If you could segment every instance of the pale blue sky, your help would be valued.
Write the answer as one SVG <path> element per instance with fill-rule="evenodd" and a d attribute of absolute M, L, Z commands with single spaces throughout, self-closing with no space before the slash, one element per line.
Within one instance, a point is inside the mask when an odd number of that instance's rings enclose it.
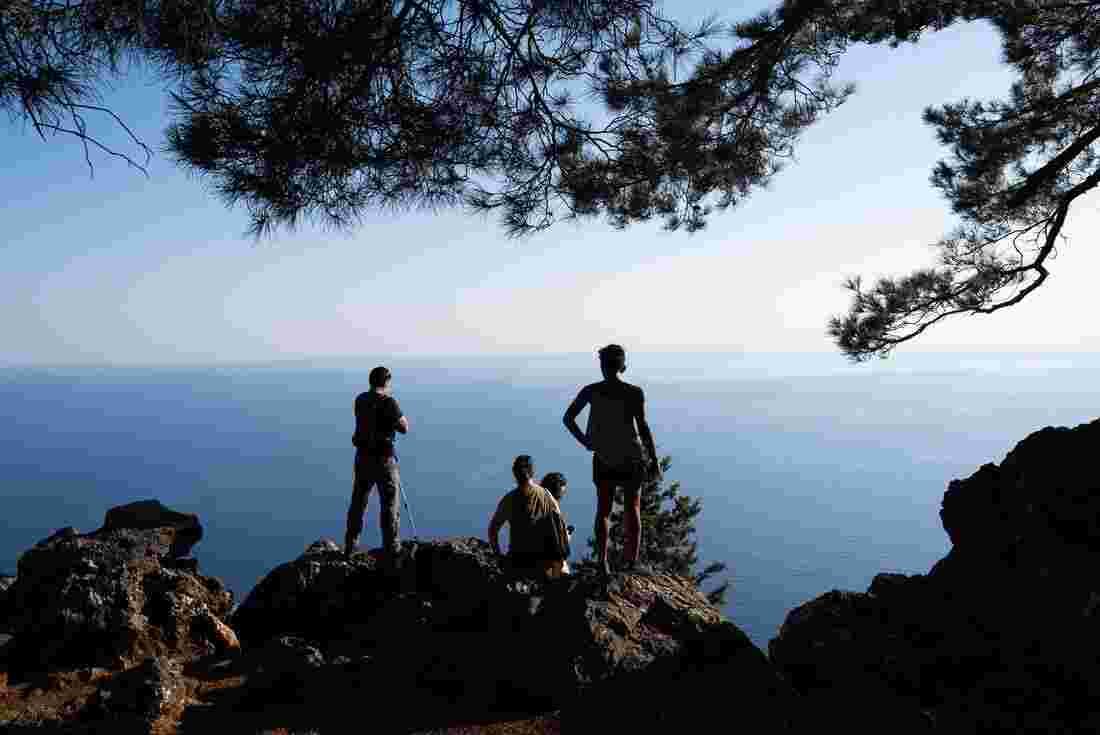
<path fill-rule="evenodd" d="M 931 244 L 954 224 L 947 205 L 927 181 L 932 165 L 944 153 L 920 118 L 924 106 L 962 98 L 1005 96 L 1013 75 L 1001 64 L 997 37 L 987 24 L 960 25 L 905 48 L 855 46 L 845 56 L 834 78 L 860 87 L 850 101 L 805 134 L 788 169 L 736 209 L 712 217 L 708 229 L 695 235 L 662 232 L 656 223 L 617 232 L 599 221 L 559 225 L 527 241 L 509 241 L 495 222 L 454 212 L 373 213 L 352 235 L 335 235 L 309 226 L 255 245 L 247 236 L 244 210 L 229 210 L 161 153 L 150 162 L 148 179 L 117 161 L 98 156 L 93 180 L 76 141 L 60 137 L 44 143 L 20 124 L 0 125 L 0 258 L 1 363 L 149 363 L 259 361 L 335 355 L 584 352 L 612 340 L 643 351 L 834 351 L 823 330 L 828 317 L 845 309 L 849 298 L 839 285 L 846 274 L 886 275 L 933 263 Z M 1095 195 L 1077 205 L 1065 230 L 1072 240 L 1053 263 L 1051 281 L 1025 304 L 993 317 L 963 319 L 934 330 L 910 350 L 1100 350 L 1100 329 L 1080 301 L 1100 263 L 1093 241 L 1099 224 Z M 133 76 L 106 100 L 156 151 L 162 144 L 168 100 L 156 81 Z M 728 4 L 724 20 L 745 19 L 768 3 Z M 674 18 L 698 18 L 714 6 L 696 2 L 675 5 Z"/>

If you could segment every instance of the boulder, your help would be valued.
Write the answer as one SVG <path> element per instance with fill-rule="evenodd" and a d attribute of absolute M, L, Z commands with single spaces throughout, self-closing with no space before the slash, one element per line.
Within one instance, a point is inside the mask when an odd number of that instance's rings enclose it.
<path fill-rule="evenodd" d="M 412 718 L 448 708 L 451 713 L 542 712 L 562 709 L 562 721 L 613 723 L 622 717 L 609 714 L 606 697 L 633 702 L 637 724 L 649 724 L 665 710 L 687 715 L 700 701 L 671 706 L 667 691 L 672 681 L 686 694 L 694 687 L 725 688 L 731 677 L 742 683 L 738 703 L 778 729 L 785 728 L 793 694 L 765 657 L 734 624 L 724 619 L 688 579 L 662 574 L 619 574 L 608 584 L 587 573 L 541 583 L 507 576 L 486 543 L 472 537 L 403 544 L 399 578 L 381 571 L 376 555 L 360 554 L 346 561 L 335 545 L 312 544 L 302 556 L 273 570 L 240 606 L 231 621 L 248 650 L 290 649 L 290 674 L 304 687 L 307 680 L 327 683 L 318 696 L 340 699 L 334 692 L 341 687 L 371 690 L 377 702 L 371 716 L 390 716 L 410 727 Z M 308 660 L 320 666 L 321 675 L 303 676 Z M 324 670 L 349 666 L 355 670 L 326 677 Z M 704 707 L 695 721 L 702 722 L 715 711 Z M 714 698 L 715 707 L 725 707 L 727 697 Z"/>
<path fill-rule="evenodd" d="M 242 663 L 244 670 L 248 672 L 251 699 L 255 701 L 258 697 L 267 700 L 274 699 L 284 703 L 295 702 L 300 704 L 306 702 L 299 695 L 307 690 L 309 680 L 326 662 L 318 647 L 303 638 L 293 636 L 280 636 L 251 651 Z"/>
<path fill-rule="evenodd" d="M 160 531 L 161 538 L 167 548 L 159 555 L 174 558 L 187 556 L 192 548 L 202 537 L 202 527 L 197 516 L 171 510 L 155 499 L 149 499 L 111 508 L 106 514 L 102 531 L 117 529 L 127 529 L 142 530 L 156 529 Z"/>
<path fill-rule="evenodd" d="M 170 722 L 178 718 L 186 702 L 187 688 L 178 662 L 163 658 L 149 657 L 133 668 L 111 677 L 95 691 L 82 714 L 82 719 L 111 732 L 138 733 L 154 733 L 162 720 Z"/>
<path fill-rule="evenodd" d="M 1080 572 L 1100 564 L 1100 481 L 1094 469 L 1095 446 L 1100 445 L 1100 420 L 1073 428 L 1046 428 L 1022 440 L 999 465 L 985 464 L 968 478 L 949 483 L 939 513 L 953 548 L 924 575 L 878 575 L 865 593 L 832 591 L 791 611 L 769 646 L 770 656 L 798 692 L 815 701 L 862 702 L 896 726 L 922 732 L 930 727 L 951 732 L 1069 732 L 1100 721 L 1100 640 L 1096 635 L 1096 614 L 1100 607 L 1100 581 Z"/>
<path fill-rule="evenodd" d="M 624 575 L 604 599 L 591 591 L 583 614 L 584 630 L 554 641 L 555 646 L 571 645 L 581 685 L 575 696 L 562 707 L 560 717 L 563 732 L 709 732 L 726 728 L 721 724 L 736 721 L 738 727 L 757 732 L 801 732 L 805 723 L 793 692 L 766 657 L 735 624 L 722 618 L 687 580 L 665 575 Z M 548 624 L 554 624 L 554 604 L 547 607 Z"/>
<path fill-rule="evenodd" d="M 431 601 L 435 618 L 460 626 L 485 627 L 493 582 L 501 578 L 501 567 L 486 543 L 474 538 L 459 538 L 428 543 L 402 542 L 400 556 L 405 562 L 399 579 L 382 570 L 380 552 L 360 553 L 348 562 L 335 542 L 323 540 L 311 544 L 300 557 L 274 569 L 253 589 L 232 616 L 231 625 L 246 645 L 260 643 L 277 635 L 291 632 L 312 638 L 316 631 L 338 630 L 345 626 L 361 626 L 375 615 L 383 616 L 372 626 L 380 631 L 387 607 L 399 600 L 401 587 L 418 590 L 420 598 Z M 395 632 L 391 630 L 382 636 L 392 639 Z"/>
<path fill-rule="evenodd" d="M 8 590 L 7 628 L 16 635 L 13 669 L 46 669 L 56 666 L 90 666 L 125 667 L 150 656 L 165 654 L 190 656 L 234 649 L 235 639 L 222 621 L 231 606 L 232 596 L 217 579 L 198 575 L 194 564 L 180 562 L 177 553 L 190 548 L 180 537 L 196 538 L 197 520 L 193 523 L 164 508 L 165 521 L 175 525 L 147 527 L 154 515 L 149 504 L 133 504 L 108 512 L 109 525 L 85 535 L 72 528 L 61 529 L 20 556 L 16 582 Z M 122 525 L 132 518 L 138 528 Z"/>

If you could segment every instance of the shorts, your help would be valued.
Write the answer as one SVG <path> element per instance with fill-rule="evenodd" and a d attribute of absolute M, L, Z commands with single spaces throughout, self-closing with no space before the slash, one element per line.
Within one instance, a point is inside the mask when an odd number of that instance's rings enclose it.
<path fill-rule="evenodd" d="M 646 478 L 645 466 L 642 460 L 629 461 L 625 464 L 617 467 L 608 466 L 597 455 L 593 454 L 593 482 L 598 486 L 609 483 L 627 488 L 639 488 Z"/>

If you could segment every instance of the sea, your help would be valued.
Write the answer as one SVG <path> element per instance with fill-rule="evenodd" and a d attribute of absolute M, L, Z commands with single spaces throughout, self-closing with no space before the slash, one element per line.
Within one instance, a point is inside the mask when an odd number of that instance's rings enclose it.
<path fill-rule="evenodd" d="M 382 355 L 258 364 L 159 366 L 0 366 L 0 573 L 15 574 L 19 554 L 61 527 L 95 530 L 111 506 L 151 497 L 201 518 L 205 535 L 194 551 L 203 573 L 219 576 L 241 601 L 264 575 L 322 537 L 341 541 L 351 488 L 353 403 L 373 366 L 384 363 L 394 372 L 394 393 L 412 429 L 397 445 L 405 494 L 402 537 L 486 536 L 487 522 L 500 497 L 511 488 L 510 465 L 516 454 L 532 454 L 538 475 L 559 470 L 570 482 L 562 509 L 576 529 L 574 558 L 586 553 L 595 503 L 590 456 L 563 428 L 561 415 L 582 386 L 600 377 L 592 354 L 421 357 Z M 701 500 L 696 537 L 700 562 L 724 561 L 731 590 L 724 611 L 764 651 L 791 610 L 833 589 L 864 591 L 878 572 L 924 573 L 950 549 L 937 512 L 949 481 L 969 476 L 984 463 L 1000 461 L 1026 435 L 1045 426 L 1074 426 L 1100 417 L 1100 355 L 1065 353 L 913 353 L 854 365 L 835 354 L 645 353 L 631 354 L 624 379 L 644 387 L 648 417 L 660 454 L 672 457 L 665 481 L 679 483 L 681 493 Z M 371 497 L 362 544 L 379 546 L 378 500 Z"/>

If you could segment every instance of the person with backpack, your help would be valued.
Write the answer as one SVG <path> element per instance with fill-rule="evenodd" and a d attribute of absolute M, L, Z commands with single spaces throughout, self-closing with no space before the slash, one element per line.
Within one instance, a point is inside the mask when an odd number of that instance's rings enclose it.
<path fill-rule="evenodd" d="M 624 571 L 647 571 L 638 564 L 641 544 L 641 485 L 647 481 L 659 481 L 661 474 L 653 438 L 645 416 L 644 390 L 622 380 L 620 376 L 626 369 L 625 349 L 616 344 L 610 344 L 599 350 L 599 363 L 604 380 L 583 387 L 563 415 L 563 424 L 580 444 L 593 453 L 593 481 L 597 490 L 597 507 L 594 531 L 599 569 L 607 577 L 611 572 L 607 557 L 611 515 L 616 487 L 622 487 L 624 492 Z M 575 420 L 587 405 L 589 409 L 586 432 L 581 432 Z"/>
<path fill-rule="evenodd" d="M 344 553 L 350 559 L 363 528 L 363 519 L 370 490 L 377 485 L 381 502 L 380 522 L 384 552 L 391 568 L 398 565 L 401 484 L 395 442 L 397 432 L 408 434 L 410 424 L 391 394 L 391 372 L 382 365 L 371 370 L 369 377 L 370 390 L 357 396 L 354 403 L 355 427 L 352 443 L 356 448 L 352 499 L 348 509 Z"/>
<path fill-rule="evenodd" d="M 530 455 L 520 455 L 515 459 L 512 470 L 517 486 L 501 499 L 489 523 L 488 536 L 493 552 L 500 555 L 499 532 L 506 522 L 509 526 L 509 548 L 507 556 L 508 565 L 514 574 L 539 578 L 556 578 L 561 576 L 564 563 L 570 554 L 568 536 L 557 501 L 547 490 L 534 482 L 534 465 Z"/>

